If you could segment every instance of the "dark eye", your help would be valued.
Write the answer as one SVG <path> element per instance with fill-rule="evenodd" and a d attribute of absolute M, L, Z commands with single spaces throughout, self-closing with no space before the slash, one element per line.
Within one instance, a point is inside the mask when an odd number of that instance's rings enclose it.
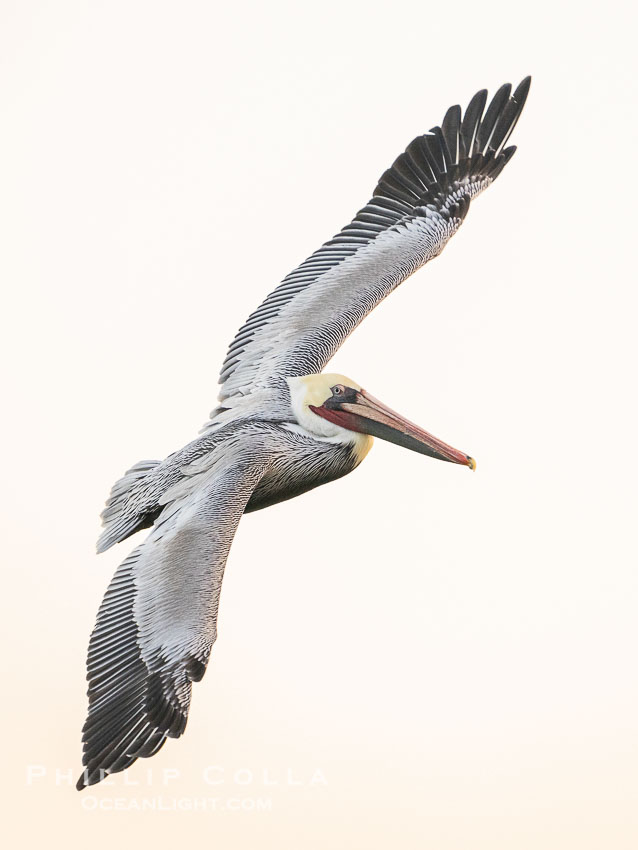
<path fill-rule="evenodd" d="M 341 395 L 344 391 L 344 387 L 340 385 L 337 385 L 331 388 L 333 395 Z"/>

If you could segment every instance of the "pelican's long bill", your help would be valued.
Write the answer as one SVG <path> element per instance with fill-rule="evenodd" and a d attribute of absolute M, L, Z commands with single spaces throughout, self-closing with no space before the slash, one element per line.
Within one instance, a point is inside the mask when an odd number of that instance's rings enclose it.
<path fill-rule="evenodd" d="M 309 406 L 314 413 L 348 430 L 371 435 L 433 458 L 467 466 L 473 470 L 477 467 L 474 459 L 465 453 L 450 446 L 389 408 L 365 391 L 345 387 L 342 396 L 331 396 L 321 407 Z"/>

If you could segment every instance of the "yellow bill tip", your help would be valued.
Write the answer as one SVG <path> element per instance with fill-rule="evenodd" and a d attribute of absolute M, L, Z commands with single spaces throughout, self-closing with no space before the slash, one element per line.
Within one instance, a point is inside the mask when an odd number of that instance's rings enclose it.
<path fill-rule="evenodd" d="M 473 471 L 477 470 L 476 469 L 476 462 L 474 458 L 470 457 L 468 457 L 467 464 L 469 468 Z"/>

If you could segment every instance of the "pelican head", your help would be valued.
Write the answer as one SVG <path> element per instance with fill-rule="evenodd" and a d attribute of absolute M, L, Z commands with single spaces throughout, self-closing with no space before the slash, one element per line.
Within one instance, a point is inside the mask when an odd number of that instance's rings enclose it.
<path fill-rule="evenodd" d="M 322 373 L 288 379 L 291 395 L 292 408 L 298 423 L 314 435 L 339 442 L 352 443 L 360 450 L 369 450 L 372 441 L 369 437 L 376 437 L 437 459 L 467 466 L 474 470 L 476 465 L 474 459 L 465 453 L 453 448 L 393 411 L 365 391 L 360 385 L 343 375 L 332 373 Z"/>

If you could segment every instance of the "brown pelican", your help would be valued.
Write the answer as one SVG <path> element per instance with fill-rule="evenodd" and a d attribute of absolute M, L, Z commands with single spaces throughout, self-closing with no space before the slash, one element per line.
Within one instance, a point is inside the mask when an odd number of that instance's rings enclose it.
<path fill-rule="evenodd" d="M 203 677 L 214 641 L 223 571 L 241 514 L 283 501 L 352 472 L 369 452 L 374 436 L 440 460 L 475 468 L 473 459 L 396 414 L 348 377 L 321 372 L 343 341 L 373 308 L 411 274 L 440 253 L 466 217 L 471 200 L 496 179 L 516 149 L 505 146 L 525 104 L 531 79 L 526 77 L 512 95 L 510 84 L 501 86 L 485 111 L 486 91 L 477 92 L 462 115 L 459 105 L 449 108 L 440 126 L 414 140 L 380 179 L 371 199 L 347 226 L 286 277 L 247 320 L 231 344 L 221 370 L 219 403 L 199 437 L 162 461 L 141 461 L 114 484 L 102 515 L 104 530 L 98 542 L 99 553 L 151 525 L 149 536 L 120 564 L 101 604 L 88 650 L 89 712 L 83 731 L 83 772 L 77 785 L 80 789 L 157 752 L 167 738 L 181 736 L 186 726 L 192 683 Z"/>

